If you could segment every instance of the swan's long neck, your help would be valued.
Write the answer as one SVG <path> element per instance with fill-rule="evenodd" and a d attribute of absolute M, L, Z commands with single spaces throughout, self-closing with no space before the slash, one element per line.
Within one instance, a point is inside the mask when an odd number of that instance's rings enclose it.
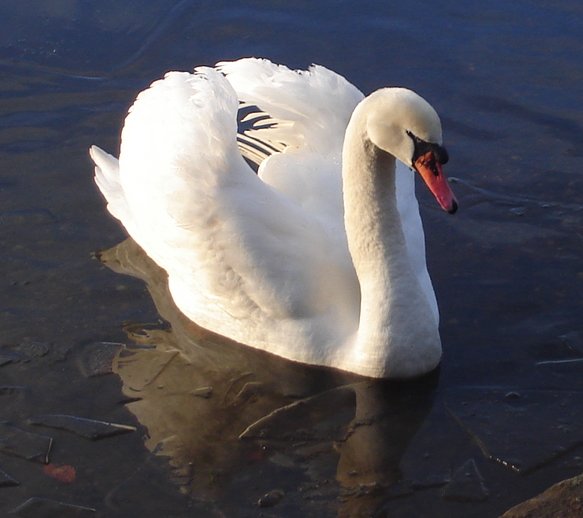
<path fill-rule="evenodd" d="M 346 229 L 349 247 L 361 289 L 360 323 L 356 338 L 345 352 L 344 362 L 350 362 L 351 369 L 372 376 L 411 377 L 430 370 L 438 364 L 441 353 L 440 337 L 431 308 L 411 267 L 400 216 L 397 207 L 395 175 L 395 157 L 381 150 L 370 141 L 366 133 L 365 117 L 356 111 L 348 127 L 343 150 L 343 186 Z"/>

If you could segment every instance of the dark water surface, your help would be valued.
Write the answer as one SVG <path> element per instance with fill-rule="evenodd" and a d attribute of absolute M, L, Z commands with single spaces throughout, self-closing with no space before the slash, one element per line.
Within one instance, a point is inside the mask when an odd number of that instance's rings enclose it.
<path fill-rule="evenodd" d="M 553 483 L 583 471 L 583 169 L 583 8 L 579 1 L 336 2 L 112 0 L 2 0 L 0 8 L 0 516 L 16 508 L 18 516 L 310 516 L 493 517 Z M 188 323 L 171 305 L 161 273 L 128 241 L 105 253 L 100 264 L 91 252 L 116 246 L 126 236 L 109 215 L 94 183 L 87 149 L 92 142 L 117 153 L 120 126 L 137 92 L 167 71 L 251 55 L 263 56 L 296 68 L 318 62 L 344 75 L 366 93 L 385 85 L 408 85 L 428 99 L 441 115 L 451 160 L 447 167 L 462 208 L 453 218 L 439 211 L 427 193 L 420 189 L 431 273 L 440 302 L 444 359 L 439 373 L 415 384 L 373 383 L 349 376 L 301 367 L 231 344 Z"/>

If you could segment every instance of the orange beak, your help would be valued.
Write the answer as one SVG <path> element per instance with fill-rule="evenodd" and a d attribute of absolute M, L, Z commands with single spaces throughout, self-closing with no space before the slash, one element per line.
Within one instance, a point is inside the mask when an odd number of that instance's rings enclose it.
<path fill-rule="evenodd" d="M 456 213 L 458 206 L 457 201 L 442 170 L 442 164 L 437 160 L 433 151 L 428 151 L 415 160 L 414 165 L 415 169 L 421 176 L 429 189 L 433 194 L 441 207 L 450 214 Z"/>

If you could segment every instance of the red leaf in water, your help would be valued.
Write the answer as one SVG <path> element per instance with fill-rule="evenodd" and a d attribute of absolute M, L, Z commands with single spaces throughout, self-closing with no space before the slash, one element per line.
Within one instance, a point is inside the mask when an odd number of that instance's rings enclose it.
<path fill-rule="evenodd" d="M 76 478 L 76 470 L 73 466 L 67 465 L 62 465 L 48 464 L 43 467 L 43 472 L 47 475 L 63 483 L 69 484 L 74 482 Z"/>

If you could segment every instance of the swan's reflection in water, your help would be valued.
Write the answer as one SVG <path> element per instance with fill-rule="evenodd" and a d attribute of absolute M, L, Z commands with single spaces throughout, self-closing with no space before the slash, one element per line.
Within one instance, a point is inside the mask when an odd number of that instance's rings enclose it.
<path fill-rule="evenodd" d="M 306 510 L 323 515 L 359 516 L 374 512 L 400 478 L 399 463 L 406 447 L 430 410 L 436 375 L 414 383 L 368 382 L 350 375 L 296 364 L 230 342 L 198 327 L 186 319 L 175 307 L 168 292 L 165 274 L 148 258 L 134 242 L 129 239 L 100 255 L 102 262 L 115 271 L 145 280 L 161 317 L 170 324 L 164 328 L 138 325 L 129 326 L 127 332 L 137 345 L 123 350 L 116 358 L 114 368 L 123 381 L 123 391 L 131 400 L 127 407 L 148 430 L 146 445 L 153 452 L 167 457 L 182 488 L 199 500 L 227 502 L 234 499 L 234 492 L 251 491 L 242 501 L 257 500 L 265 489 L 282 488 L 287 494 L 278 506 L 288 512 Z"/>

